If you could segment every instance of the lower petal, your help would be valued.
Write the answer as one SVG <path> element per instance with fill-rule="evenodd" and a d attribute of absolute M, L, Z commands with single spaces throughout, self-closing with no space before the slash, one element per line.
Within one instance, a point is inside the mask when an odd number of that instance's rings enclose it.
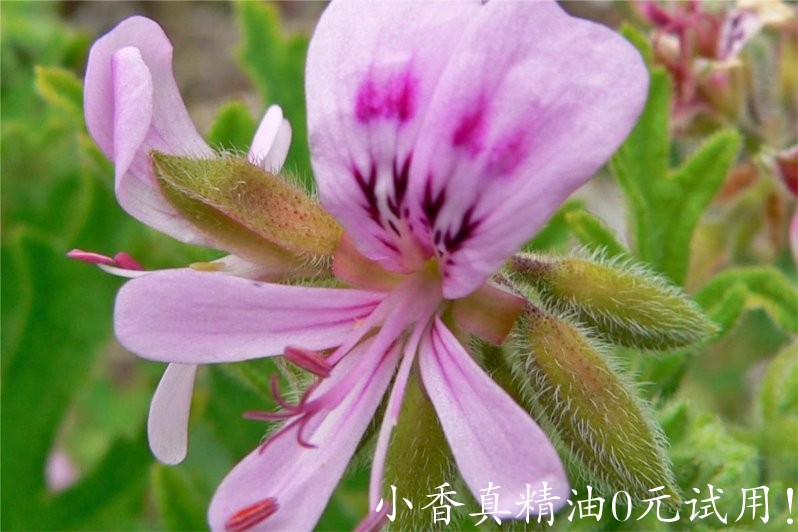
<path fill-rule="evenodd" d="M 322 395 L 342 382 L 363 357 L 375 357 L 378 361 L 370 371 L 363 372 L 361 376 L 349 390 L 346 399 L 328 413 L 316 417 L 319 422 L 310 438 L 315 448 L 302 447 L 297 441 L 298 426 L 282 434 L 250 454 L 229 473 L 215 493 L 209 509 L 209 520 L 212 530 L 225 530 L 242 515 L 249 514 L 260 505 L 270 508 L 278 506 L 277 512 L 265 513 L 263 520 L 249 520 L 249 527 L 259 530 L 285 530 L 300 531 L 313 529 L 373 416 L 393 374 L 398 355 L 398 349 L 392 349 L 379 358 L 379 354 L 362 346 L 341 361 L 313 395 Z"/>
<path fill-rule="evenodd" d="M 216 272 L 201 272 L 188 269 L 152 272 L 124 285 L 117 295 L 114 318 L 116 335 L 123 346 L 142 357 L 161 361 L 193 364 L 231 362 L 280 354 L 290 345 L 315 350 L 337 347 L 382 300 L 384 294 L 348 289 L 337 289 L 279 285 L 248 280 Z"/>
<path fill-rule="evenodd" d="M 492 482 L 506 501 L 518 501 L 519 495 L 526 494 L 527 483 L 534 490 L 542 488 L 544 481 L 551 489 L 550 497 L 560 497 L 552 502 L 555 510 L 565 504 L 569 494 L 569 484 L 559 457 L 546 435 L 521 407 L 483 371 L 437 317 L 430 333 L 422 340 L 419 352 L 419 365 L 424 386 L 435 408 L 460 472 L 476 498 Z M 513 504 L 505 501 L 504 506 L 515 516 L 517 512 Z"/>
<path fill-rule="evenodd" d="M 188 435 L 188 424 L 197 366 L 193 365 L 170 364 L 167 368 L 152 399 L 148 419 L 148 437 L 151 450 L 158 460 L 169 465 L 174 465 L 183 461 L 187 455 Z"/>

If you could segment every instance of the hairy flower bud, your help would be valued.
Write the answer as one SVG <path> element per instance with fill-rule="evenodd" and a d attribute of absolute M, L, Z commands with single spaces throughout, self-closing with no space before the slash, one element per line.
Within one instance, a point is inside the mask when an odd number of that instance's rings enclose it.
<path fill-rule="evenodd" d="M 594 329 L 613 344 L 653 350 L 670 350 L 701 341 L 713 335 L 718 327 L 706 318 L 699 307 L 680 290 L 661 277 L 636 264 L 592 258 L 570 257 L 550 259 L 527 255 L 517 255 L 511 260 L 510 268 L 537 291 L 546 307 L 558 313 L 567 313 Z"/>
<path fill-rule="evenodd" d="M 514 344 L 506 355 L 525 402 L 531 407 L 538 421 L 547 424 L 560 439 L 571 458 L 592 485 L 610 494 L 623 489 L 636 499 L 647 497 L 650 489 L 663 486 L 671 501 L 677 503 L 679 498 L 670 463 L 664 448 L 664 438 L 649 409 L 640 400 L 633 386 L 614 370 L 599 345 L 593 342 L 575 326 L 562 318 L 546 314 L 531 306 L 521 318 L 514 334 Z"/>
<path fill-rule="evenodd" d="M 224 248 L 240 256 L 258 261 L 265 254 L 271 261 L 275 255 L 284 257 L 288 260 L 332 256 L 340 240 L 341 229 L 334 219 L 315 201 L 298 188 L 250 163 L 243 157 L 229 157 L 214 159 L 196 159 L 153 152 L 152 157 L 154 167 L 164 194 L 175 208 L 202 231 L 221 243 Z"/>
<path fill-rule="evenodd" d="M 417 506 L 412 511 L 403 504 L 397 504 L 397 523 L 401 529 L 412 530 L 428 529 L 433 520 L 431 508 L 421 509 L 429 500 L 428 495 L 436 492 L 436 487 L 448 482 L 453 482 L 455 477 L 454 462 L 449 447 L 433 406 L 423 388 L 417 372 L 413 371 L 408 380 L 398 424 L 394 427 L 390 446 L 385 465 L 384 490 L 390 491 L 389 486 L 395 485 L 400 496 L 410 498 Z M 467 491 L 463 491 L 453 498 L 459 501 L 469 501 Z"/>

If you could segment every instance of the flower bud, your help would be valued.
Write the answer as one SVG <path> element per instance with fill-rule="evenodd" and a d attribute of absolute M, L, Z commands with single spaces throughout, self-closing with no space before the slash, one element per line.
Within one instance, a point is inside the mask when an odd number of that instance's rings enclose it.
<path fill-rule="evenodd" d="M 536 289 L 546 307 L 557 313 L 566 313 L 596 330 L 601 335 L 614 344 L 652 350 L 670 350 L 701 341 L 715 334 L 717 326 L 706 318 L 699 307 L 680 290 L 661 277 L 640 266 L 625 262 L 569 257 L 557 259 L 543 259 L 528 255 L 516 255 L 511 262 L 511 267 L 522 279 Z"/>
<path fill-rule="evenodd" d="M 402 530 L 427 530 L 433 522 L 432 508 L 422 509 L 430 500 L 427 496 L 436 492 L 436 487 L 448 482 L 453 484 L 456 477 L 453 459 L 433 406 L 422 386 L 417 372 L 414 368 L 409 377 L 397 425 L 393 429 L 392 437 L 386 458 L 383 492 L 390 493 L 389 486 L 394 485 L 401 497 L 405 497 L 412 501 L 415 509 L 411 510 L 401 503 L 397 504 L 395 525 Z M 453 499 L 460 502 L 466 502 L 468 498 L 467 492 L 459 492 Z M 451 517 L 456 518 L 457 511 L 453 509 Z"/>
<path fill-rule="evenodd" d="M 244 258 L 273 261 L 276 256 L 288 261 L 332 256 L 338 244 L 342 232 L 336 221 L 315 201 L 290 183 L 251 164 L 244 157 L 227 157 L 215 159 L 195 159 L 152 152 L 153 165 L 163 192 L 172 205 L 187 219 L 229 251 Z"/>
<path fill-rule="evenodd" d="M 515 381 L 521 383 L 521 392 L 536 419 L 558 436 L 565 450 L 590 484 L 610 494 L 624 489 L 635 499 L 645 498 L 653 487 L 664 486 L 673 503 L 678 503 L 678 491 L 664 446 L 664 438 L 649 409 L 639 398 L 634 387 L 612 367 L 599 344 L 593 342 L 575 326 L 564 319 L 547 314 L 530 307 L 521 318 L 514 336 L 514 346 L 506 353 Z"/>

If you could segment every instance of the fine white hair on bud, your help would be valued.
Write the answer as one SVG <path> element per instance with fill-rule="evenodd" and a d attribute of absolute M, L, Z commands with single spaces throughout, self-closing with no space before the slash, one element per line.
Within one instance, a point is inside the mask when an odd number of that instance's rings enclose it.
<path fill-rule="evenodd" d="M 201 231 L 219 243 L 219 247 L 256 262 L 280 257 L 283 261 L 296 263 L 298 269 L 328 265 L 339 243 L 342 231 L 335 219 L 299 187 L 252 164 L 244 157 L 229 156 L 210 159 L 197 159 L 151 152 L 154 170 L 163 193 L 172 206 Z"/>
<path fill-rule="evenodd" d="M 505 353 L 518 393 L 550 435 L 554 435 L 576 469 L 590 484 L 607 493 L 625 490 L 637 501 L 650 495 L 649 489 L 663 485 L 672 502 L 678 503 L 680 497 L 665 448 L 666 442 L 650 408 L 641 398 L 630 378 L 615 369 L 606 344 L 596 339 L 591 331 L 573 323 L 568 316 L 548 314 L 530 305 L 519 320 Z"/>
<path fill-rule="evenodd" d="M 590 252 L 579 250 L 570 256 L 553 258 L 528 254 L 519 254 L 511 259 L 509 266 L 513 279 L 533 288 L 545 308 L 556 313 L 570 313 L 580 322 L 586 324 L 611 343 L 619 345 L 649 350 L 671 350 L 706 340 L 717 332 L 717 326 L 706 317 L 698 305 L 681 290 L 666 279 L 643 265 L 628 258 L 618 257 L 608 259 L 601 250 Z"/>

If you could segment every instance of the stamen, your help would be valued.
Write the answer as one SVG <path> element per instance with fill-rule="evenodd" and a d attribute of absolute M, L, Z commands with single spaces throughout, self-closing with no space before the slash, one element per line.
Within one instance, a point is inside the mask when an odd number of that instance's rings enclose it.
<path fill-rule="evenodd" d="M 115 261 L 110 257 L 97 253 L 84 251 L 79 249 L 73 249 L 66 254 L 66 257 L 91 264 L 115 265 Z"/>
<path fill-rule="evenodd" d="M 136 270 L 142 270 L 144 269 L 139 262 L 134 259 L 128 254 L 125 252 L 118 252 L 113 259 L 117 266 L 125 269 Z"/>
<path fill-rule="evenodd" d="M 300 412 L 296 405 L 292 405 L 285 400 L 280 393 L 279 388 L 279 379 L 277 374 L 272 374 L 270 384 L 272 394 L 274 398 L 278 405 L 287 411 L 295 413 Z"/>
<path fill-rule="evenodd" d="M 242 415 L 246 419 L 260 421 L 278 421 L 288 419 L 296 415 L 296 412 L 275 412 L 253 411 L 247 411 Z"/>
<path fill-rule="evenodd" d="M 299 367 L 322 378 L 326 378 L 330 376 L 331 366 L 327 360 L 317 352 L 297 347 L 289 347 L 285 348 L 285 357 L 290 361 Z"/>
<path fill-rule="evenodd" d="M 309 419 L 308 417 L 303 418 L 297 431 L 297 436 L 296 434 L 297 441 L 302 447 L 309 448 L 314 449 L 312 448 L 317 448 L 317 445 L 311 443 L 304 437 L 303 431 L 306 426 Z"/>
<path fill-rule="evenodd" d="M 227 532 L 242 532 L 255 526 L 267 519 L 279 510 L 279 505 L 275 497 L 269 497 L 244 508 L 235 513 L 225 522 L 224 527 Z"/>

